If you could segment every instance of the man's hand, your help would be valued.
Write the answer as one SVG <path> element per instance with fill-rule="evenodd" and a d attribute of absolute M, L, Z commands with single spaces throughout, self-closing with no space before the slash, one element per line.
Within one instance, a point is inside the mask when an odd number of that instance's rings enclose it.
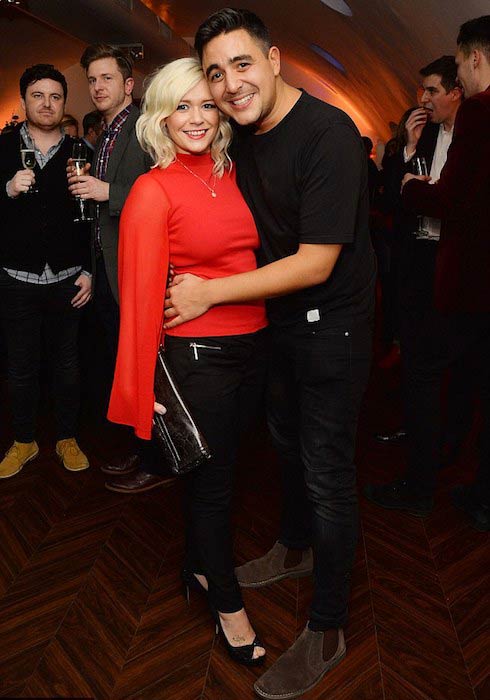
<path fill-rule="evenodd" d="M 24 169 L 16 172 L 13 178 L 9 181 L 7 189 L 9 196 L 14 198 L 17 197 L 22 193 L 27 192 L 29 188 L 35 181 L 35 176 L 33 171 L 29 169 Z"/>
<path fill-rule="evenodd" d="M 167 411 L 167 409 L 161 404 L 155 401 L 154 404 L 154 412 L 155 412 L 161 415 L 165 415 Z"/>
<path fill-rule="evenodd" d="M 77 170 L 74 164 L 74 159 L 69 158 L 67 162 L 66 172 L 69 183 L 71 177 L 73 183 L 77 181 Z M 91 163 L 86 163 L 79 175 L 87 175 L 91 167 Z"/>
<path fill-rule="evenodd" d="M 75 308 L 81 308 L 91 299 L 92 279 L 85 274 L 81 274 L 77 279 L 74 284 L 80 288 L 80 290 L 71 301 L 72 306 Z"/>
<path fill-rule="evenodd" d="M 75 196 L 80 197 L 84 200 L 89 199 L 100 202 L 108 201 L 109 195 L 110 184 L 87 174 L 90 168 L 90 164 L 86 164 L 84 168 L 84 174 L 78 176 L 72 163 L 72 159 L 69 159 L 67 167 L 67 174 L 70 192 Z"/>
<path fill-rule="evenodd" d="M 424 108 L 417 108 L 409 116 L 406 122 L 405 128 L 407 136 L 407 145 L 406 143 L 407 154 L 410 158 L 414 154 L 423 129 L 427 122 L 428 117 L 427 112 Z"/>
<path fill-rule="evenodd" d="M 401 190 L 403 190 L 403 188 L 407 182 L 413 179 L 416 179 L 422 181 L 428 182 L 431 180 L 430 176 L 423 176 L 415 175 L 410 173 L 406 173 L 408 174 L 405 174 L 402 180 L 401 186 Z"/>
<path fill-rule="evenodd" d="M 164 325 L 165 329 L 173 328 L 187 321 L 198 317 L 205 313 L 210 308 L 211 304 L 206 298 L 206 280 L 200 278 L 189 273 L 173 277 L 172 287 L 168 287 L 165 302 L 165 317 L 166 321 Z"/>

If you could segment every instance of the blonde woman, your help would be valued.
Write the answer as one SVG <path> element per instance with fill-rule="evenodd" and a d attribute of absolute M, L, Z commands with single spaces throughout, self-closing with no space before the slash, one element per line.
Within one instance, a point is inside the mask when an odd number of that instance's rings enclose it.
<path fill-rule="evenodd" d="M 110 420 L 134 426 L 137 436 L 150 440 L 153 409 L 162 410 L 154 401 L 153 380 L 157 351 L 162 330 L 164 301 L 169 261 L 177 274 L 191 272 L 207 279 L 253 270 L 259 241 L 253 218 L 239 191 L 227 150 L 231 136 L 230 126 L 213 101 L 198 60 L 183 57 L 156 71 L 147 87 L 136 132 L 141 145 L 154 159 L 154 168 L 136 181 L 127 199 L 120 221 L 120 278 L 121 331 L 109 416 Z M 196 421 L 206 437 L 213 457 L 188 476 L 189 512 L 184 580 L 188 588 L 205 591 L 231 657 L 240 663 L 256 666 L 264 660 L 265 651 L 249 622 L 234 573 L 230 519 L 232 477 L 242 412 L 250 412 L 261 390 L 263 373 L 265 310 L 261 301 L 235 305 L 221 305 L 165 334 L 166 358 Z"/>

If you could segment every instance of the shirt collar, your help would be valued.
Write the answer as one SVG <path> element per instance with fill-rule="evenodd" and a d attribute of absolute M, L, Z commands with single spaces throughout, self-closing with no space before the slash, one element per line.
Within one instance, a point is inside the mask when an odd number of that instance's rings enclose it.
<path fill-rule="evenodd" d="M 445 130 L 444 127 L 443 123 L 441 122 L 439 126 L 439 130 L 442 135 L 451 136 L 451 138 L 452 138 L 454 127 L 454 123 L 450 130 Z"/>
<path fill-rule="evenodd" d="M 25 144 L 27 146 L 37 151 L 39 151 L 31 134 L 29 130 L 27 119 L 22 124 L 20 128 L 20 133 L 21 137 Z M 60 127 L 60 137 L 59 141 L 48 149 L 48 153 L 53 149 L 58 148 L 61 144 L 65 137 L 65 133 L 63 127 Z"/>
<path fill-rule="evenodd" d="M 114 131 L 120 129 L 126 120 L 129 115 L 130 111 L 131 111 L 132 103 L 130 103 L 114 117 L 110 124 L 107 124 L 104 120 L 104 129 L 109 132 Z"/>

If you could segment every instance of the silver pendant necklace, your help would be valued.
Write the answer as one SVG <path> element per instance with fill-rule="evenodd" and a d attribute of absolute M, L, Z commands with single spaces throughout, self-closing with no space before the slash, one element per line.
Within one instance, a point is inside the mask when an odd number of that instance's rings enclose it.
<path fill-rule="evenodd" d="M 181 164 L 188 172 L 196 178 L 201 181 L 201 182 L 210 192 L 212 197 L 215 198 L 218 196 L 215 190 L 216 184 L 216 174 L 213 175 L 213 186 L 211 187 L 207 182 L 191 169 L 176 157 L 177 162 Z"/>

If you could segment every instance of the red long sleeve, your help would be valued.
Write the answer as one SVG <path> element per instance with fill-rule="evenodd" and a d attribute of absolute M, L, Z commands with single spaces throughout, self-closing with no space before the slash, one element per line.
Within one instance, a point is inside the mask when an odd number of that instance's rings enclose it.
<path fill-rule="evenodd" d="M 150 439 L 154 400 L 153 386 L 156 357 L 162 328 L 163 308 L 169 260 L 167 221 L 169 206 L 163 190 L 153 178 L 142 176 L 137 180 L 128 197 L 120 219 L 119 242 L 120 335 L 113 387 L 107 417 L 114 422 L 132 425 L 140 438 Z"/>

